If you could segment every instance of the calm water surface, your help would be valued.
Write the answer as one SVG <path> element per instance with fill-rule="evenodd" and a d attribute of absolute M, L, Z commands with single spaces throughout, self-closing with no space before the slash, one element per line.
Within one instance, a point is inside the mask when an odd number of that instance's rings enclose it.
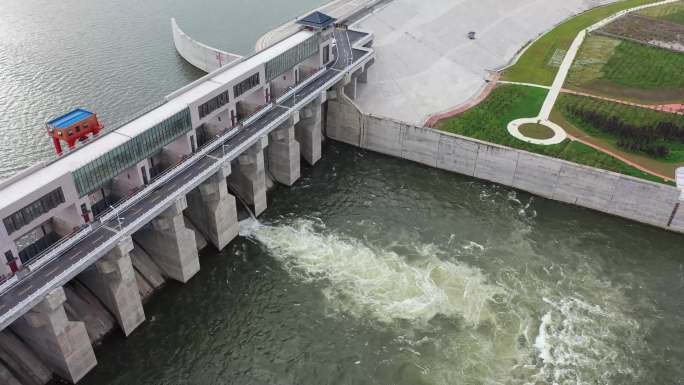
<path fill-rule="evenodd" d="M 202 271 L 186 285 L 170 284 L 145 306 L 147 321 L 128 339 L 112 336 L 97 351 L 99 364 L 81 383 L 90 385 L 139 384 L 572 384 L 659 385 L 684 383 L 684 237 L 634 223 L 534 197 L 513 190 L 332 143 L 318 167 L 304 170 L 302 179 L 291 189 L 279 188 L 269 195 L 269 209 L 259 220 L 242 222 L 242 236 L 222 252 L 206 250 L 201 257 Z M 95 109 L 107 125 L 159 100 L 165 94 L 202 75 L 174 53 L 168 19 L 174 15 L 189 34 L 218 47 L 242 53 L 250 52 L 257 37 L 273 26 L 322 2 L 313 0 L 209 1 L 79 1 L 4 0 L 0 4 L 0 125 L 5 140 L 0 143 L 0 174 L 6 175 L 30 162 L 48 157 L 52 151 L 41 122 L 76 105 Z"/>
<path fill-rule="evenodd" d="M 0 133 L 4 139 L 0 143 L 0 179 L 29 165 L 53 157 L 54 150 L 44 128 L 45 122 L 78 106 L 94 110 L 106 127 L 113 127 L 143 109 L 161 100 L 164 96 L 203 75 L 177 55 L 173 46 L 170 18 L 175 16 L 180 25 L 190 36 L 216 47 L 240 54 L 250 54 L 258 37 L 272 28 L 325 2 L 321 0 L 192 0 L 1 0 L 0 5 Z"/>

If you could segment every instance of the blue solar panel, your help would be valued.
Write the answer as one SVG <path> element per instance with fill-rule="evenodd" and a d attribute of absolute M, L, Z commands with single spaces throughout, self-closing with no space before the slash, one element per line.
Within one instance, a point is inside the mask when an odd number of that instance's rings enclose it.
<path fill-rule="evenodd" d="M 67 128 L 78 122 L 83 120 L 93 115 L 93 113 L 82 109 L 76 109 L 62 116 L 52 120 L 47 123 L 50 126 L 56 128 Z"/>

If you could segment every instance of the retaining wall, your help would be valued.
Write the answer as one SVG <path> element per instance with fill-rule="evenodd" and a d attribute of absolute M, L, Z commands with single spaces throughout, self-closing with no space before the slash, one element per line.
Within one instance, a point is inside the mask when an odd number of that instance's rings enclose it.
<path fill-rule="evenodd" d="M 547 198 L 588 208 L 677 232 L 684 233 L 684 201 L 679 201 L 680 193 L 676 188 L 616 173 L 481 141 L 428 128 L 414 126 L 390 119 L 361 113 L 343 94 L 338 99 L 329 101 L 327 135 L 332 139 L 373 151 L 410 160 L 430 166 L 494 182 L 529 192 Z"/>
<path fill-rule="evenodd" d="M 210 73 L 221 67 L 235 63 L 242 58 L 240 55 L 233 54 L 210 47 L 193 39 L 183 32 L 177 24 L 176 19 L 171 19 L 174 44 L 178 53 L 188 62 L 199 69 L 205 72 Z"/>

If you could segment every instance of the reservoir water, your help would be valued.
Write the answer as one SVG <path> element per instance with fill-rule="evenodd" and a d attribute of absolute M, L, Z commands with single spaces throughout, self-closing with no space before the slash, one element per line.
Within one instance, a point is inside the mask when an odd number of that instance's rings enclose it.
<path fill-rule="evenodd" d="M 126 121 L 140 111 L 162 100 L 164 96 L 198 78 L 204 74 L 186 62 L 175 52 L 169 18 L 175 17 L 181 27 L 191 36 L 203 42 L 227 51 L 247 55 L 253 52 L 256 39 L 274 27 L 324 3 L 324 0 L 262 0 L 256 1 L 234 0 L 201 0 L 193 1 L 171 0 L 59 0 L 2 0 L 0 4 L 0 113 L 0 180 L 38 161 L 53 158 L 54 150 L 45 130 L 45 122 L 78 106 L 95 111 L 107 129 Z"/>
<path fill-rule="evenodd" d="M 139 384 L 433 384 L 574 384 L 659 385 L 684 383 L 684 236 L 539 198 L 496 185 L 329 142 L 320 165 L 303 169 L 303 178 L 292 188 L 279 187 L 269 194 L 269 209 L 256 221 L 241 222 L 242 236 L 221 253 L 207 248 L 201 255 L 201 272 L 186 285 L 171 283 L 145 305 L 147 321 L 127 339 L 114 335 L 97 348 L 98 365 L 81 383 L 90 385 Z M 261 32 L 320 3 L 312 0 L 247 2 L 238 0 L 174 1 L 33 1 L 5 0 L 0 6 L 0 108 L 0 129 L 7 139 L 0 146 L 0 167 L 7 173 L 52 153 L 41 125 L 45 119 L 75 105 L 93 108 L 106 122 L 120 120 L 200 75 L 174 53 L 167 19 L 174 15 L 191 36 L 225 49 L 247 54 Z"/>

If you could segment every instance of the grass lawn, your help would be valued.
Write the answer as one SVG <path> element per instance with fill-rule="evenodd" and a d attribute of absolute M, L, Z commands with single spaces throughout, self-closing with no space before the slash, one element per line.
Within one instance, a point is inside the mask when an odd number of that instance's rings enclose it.
<path fill-rule="evenodd" d="M 517 63 L 504 73 L 504 80 L 511 81 L 532 83 L 550 86 L 559 68 L 549 63 L 554 58 L 554 54 L 568 49 L 579 32 L 605 18 L 622 10 L 645 4 L 653 3 L 659 0 L 625 0 L 616 3 L 592 9 L 577 16 L 563 23 L 533 43 L 519 59 Z"/>
<path fill-rule="evenodd" d="M 644 45 L 628 41 L 622 41 L 616 48 L 613 54 L 603 68 L 603 79 L 625 87 L 644 89 L 679 89 L 684 88 L 684 54 L 676 53 L 663 49 Z"/>
<path fill-rule="evenodd" d="M 648 104 L 661 104 L 676 103 L 684 101 L 684 54 L 646 45 L 599 35 L 592 35 L 585 40 L 571 69 L 567 80 L 566 87 L 602 96 Z"/>
<path fill-rule="evenodd" d="M 538 139 L 543 140 L 552 138 L 555 134 L 553 130 L 543 125 L 536 123 L 527 123 L 529 124 L 524 124 L 519 127 L 519 131 L 525 136 L 529 138 Z"/>
<path fill-rule="evenodd" d="M 568 140 L 556 145 L 548 146 L 536 145 L 524 142 L 514 138 L 507 131 L 507 124 L 514 119 L 532 117 L 538 115 L 548 90 L 537 88 L 520 86 L 506 85 L 496 88 L 484 102 L 458 116 L 441 121 L 437 125 L 438 129 L 502 145 L 562 159 L 582 164 L 658 182 L 663 182 L 660 178 L 647 174 L 616 159 L 581 143 Z"/>
<path fill-rule="evenodd" d="M 652 17 L 673 22 L 684 25 L 684 3 L 680 2 L 675 3 L 643 10 L 638 14 L 642 16 Z"/>

